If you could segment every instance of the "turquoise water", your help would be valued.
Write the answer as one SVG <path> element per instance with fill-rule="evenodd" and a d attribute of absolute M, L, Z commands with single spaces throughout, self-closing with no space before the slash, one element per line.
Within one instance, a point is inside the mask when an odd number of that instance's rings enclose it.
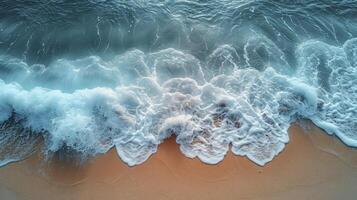
<path fill-rule="evenodd" d="M 114 147 L 123 161 L 132 166 L 143 162 L 156 151 L 159 144 L 174 134 L 183 154 L 189 157 L 197 157 L 206 163 L 213 164 L 220 162 L 229 149 L 236 155 L 246 156 L 258 165 L 264 165 L 275 157 L 289 141 L 288 129 L 290 124 L 301 119 L 308 119 L 327 132 L 338 137 L 348 146 L 357 147 L 357 35 L 357 2 L 349 1 L 236 1 L 146 1 L 92 0 L 68 1 L 64 0 L 42 1 L 3 0 L 0 7 L 0 166 L 19 160 L 31 154 L 39 143 L 43 141 L 42 151 L 47 159 L 58 153 L 69 159 L 82 161 L 105 152 Z"/>

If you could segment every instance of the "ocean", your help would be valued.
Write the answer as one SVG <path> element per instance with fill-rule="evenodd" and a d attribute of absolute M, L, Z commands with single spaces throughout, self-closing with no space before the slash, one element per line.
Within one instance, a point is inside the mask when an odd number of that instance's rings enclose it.
<path fill-rule="evenodd" d="M 223 160 L 229 150 L 236 155 L 247 157 L 258 165 L 264 165 L 281 152 L 289 141 L 288 129 L 292 123 L 308 119 L 329 134 L 336 136 L 348 146 L 357 147 L 357 20 L 357 1 L 297 1 L 239 0 L 233 1 L 181 0 L 133 0 L 129 1 L 111 0 L 1 0 L 0 5 L 0 166 L 26 158 L 40 146 L 45 160 L 59 154 L 65 159 L 81 162 L 115 148 L 120 158 L 130 166 L 141 164 L 157 151 L 158 146 L 167 138 L 175 136 L 183 155 L 192 158 L 197 157 L 205 163 L 215 164 Z"/>

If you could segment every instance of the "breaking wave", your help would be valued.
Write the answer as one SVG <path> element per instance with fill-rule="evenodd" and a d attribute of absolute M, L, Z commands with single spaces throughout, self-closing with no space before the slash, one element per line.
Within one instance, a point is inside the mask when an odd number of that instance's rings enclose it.
<path fill-rule="evenodd" d="M 0 166 L 25 158 L 42 142 L 44 155 L 50 156 L 56 153 L 75 154 L 80 160 L 106 152 L 114 146 L 121 159 L 131 166 L 142 163 L 157 151 L 158 145 L 174 134 L 182 152 L 189 158 L 197 157 L 205 163 L 214 164 L 222 161 L 229 148 L 236 155 L 246 156 L 255 163 L 263 165 L 272 160 L 289 141 L 288 129 L 290 124 L 300 119 L 309 119 L 329 134 L 334 134 L 349 146 L 357 147 L 357 25 L 351 20 L 357 4 L 350 1 L 323 3 L 312 1 L 296 5 L 265 1 L 203 2 L 179 1 L 75 1 L 28 2 L 4 0 L 0 10 Z"/>

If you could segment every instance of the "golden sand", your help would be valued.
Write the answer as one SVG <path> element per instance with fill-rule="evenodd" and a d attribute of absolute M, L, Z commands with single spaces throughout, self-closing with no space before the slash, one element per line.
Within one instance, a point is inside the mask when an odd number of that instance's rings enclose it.
<path fill-rule="evenodd" d="M 81 167 L 76 167 L 69 164 L 57 162 L 46 163 L 40 162 L 37 154 L 24 161 L 11 164 L 0 169 L 0 200 L 7 200 L 17 199 L 22 200 L 107 200 L 119 199 L 128 200 L 150 199 L 161 200 L 195 200 L 206 199 L 248 200 L 293 199 L 306 200 L 310 199 L 317 200 L 355 200 L 357 196 L 357 150 L 348 148 L 333 136 L 328 136 L 315 126 L 311 126 L 311 130 L 305 131 L 297 125 L 293 125 L 289 130 L 291 142 L 287 145 L 283 152 L 264 167 L 260 167 L 243 157 L 235 156 L 230 152 L 223 161 L 216 165 L 207 165 L 196 159 L 190 159 L 183 156 L 173 138 L 169 139 L 160 145 L 158 152 L 152 156 L 145 163 L 135 167 L 129 167 L 121 161 L 114 150 L 93 160 Z"/>

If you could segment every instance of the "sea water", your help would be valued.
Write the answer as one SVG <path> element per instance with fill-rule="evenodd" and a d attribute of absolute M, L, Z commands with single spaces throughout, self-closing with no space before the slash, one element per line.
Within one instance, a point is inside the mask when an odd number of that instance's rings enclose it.
<path fill-rule="evenodd" d="M 289 141 L 288 127 L 300 119 L 308 119 L 331 135 L 336 135 L 347 145 L 357 148 L 357 20 L 357 1 L 294 1 L 242 0 L 231 1 L 181 0 L 133 0 L 129 1 L 111 0 L 28 0 L 2 0 L 0 4 L 0 166 L 28 157 L 41 143 L 41 150 L 47 159 L 59 152 L 65 155 L 74 154 L 71 158 L 84 160 L 115 147 L 120 158 L 130 166 L 137 165 L 148 159 L 165 139 L 174 135 L 182 153 L 189 158 L 197 157 L 205 163 L 214 164 L 223 160 L 226 153 L 231 150 L 234 154 L 247 157 L 258 165 L 264 165 L 281 152 Z"/>

